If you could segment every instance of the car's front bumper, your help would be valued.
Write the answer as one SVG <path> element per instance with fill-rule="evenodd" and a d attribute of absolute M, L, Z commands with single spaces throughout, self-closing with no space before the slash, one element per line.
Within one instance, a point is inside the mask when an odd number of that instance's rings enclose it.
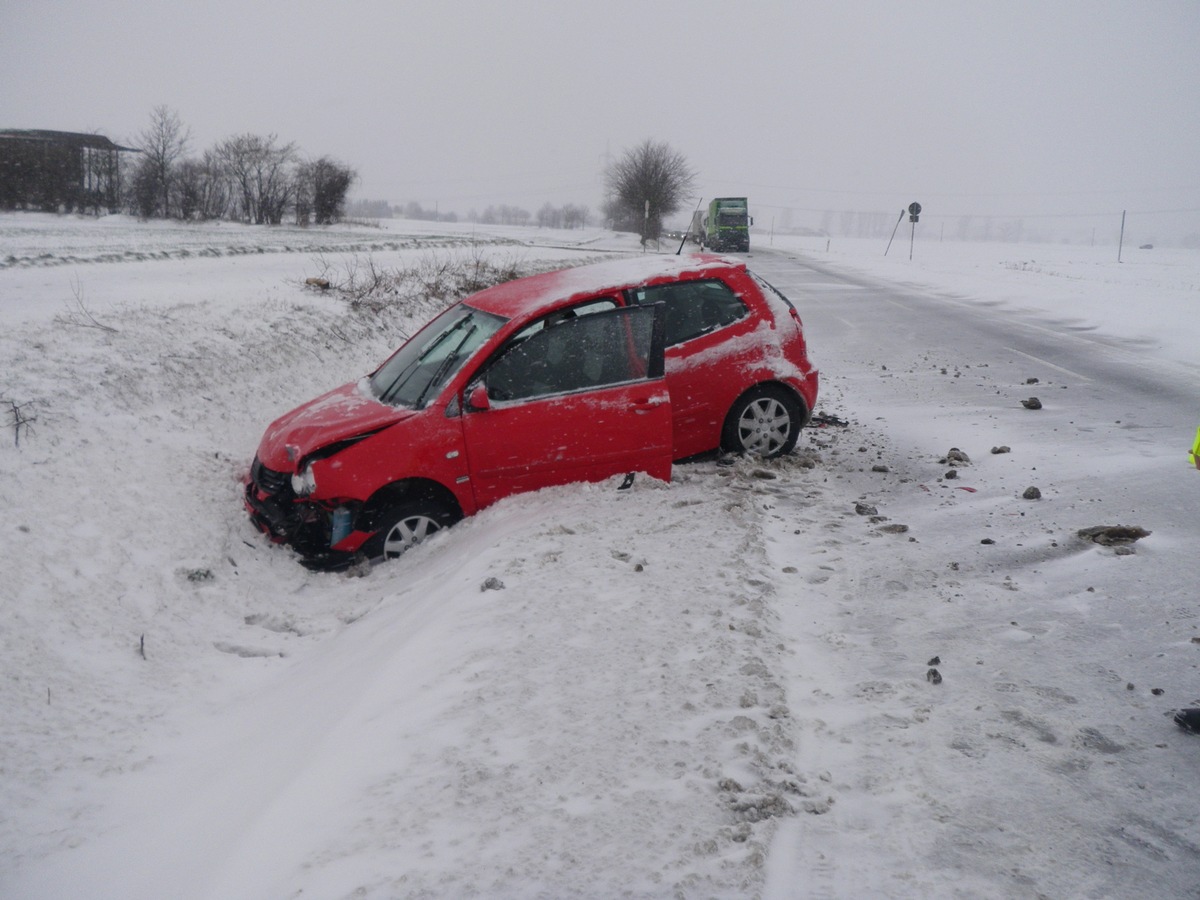
<path fill-rule="evenodd" d="M 274 542 L 288 545 L 303 557 L 307 566 L 324 569 L 344 567 L 359 557 L 357 551 L 368 534 L 353 532 L 343 538 L 337 546 L 355 549 L 333 549 L 333 511 L 322 504 L 298 499 L 292 490 L 290 476 L 268 469 L 256 459 L 244 481 L 243 502 L 252 523 Z"/>

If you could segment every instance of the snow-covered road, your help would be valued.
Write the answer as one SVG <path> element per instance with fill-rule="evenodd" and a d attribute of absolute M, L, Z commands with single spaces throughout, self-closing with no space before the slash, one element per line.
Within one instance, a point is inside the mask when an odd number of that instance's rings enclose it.
<path fill-rule="evenodd" d="M 797 759 L 828 774 L 832 804 L 828 815 L 789 819 L 772 845 L 767 896 L 1136 896 L 1152 883 L 1158 896 L 1188 896 L 1200 868 L 1195 751 L 1163 714 L 1171 705 L 1200 695 L 1195 646 L 1200 520 L 1180 463 L 1178 436 L 1189 434 L 1192 414 L 1179 397 L 1187 369 L 1155 356 L 1128 336 L 1082 333 L 1074 325 L 858 278 L 848 279 L 801 258 L 759 252 L 754 263 L 767 279 L 804 300 L 806 326 L 826 375 L 825 403 L 855 424 L 824 444 L 828 478 L 819 485 L 780 483 L 766 516 L 768 548 L 777 572 L 794 570 L 792 586 L 782 580 L 777 599 L 792 666 L 787 690 L 799 730 Z M 1156 534 L 1127 557 L 1078 539 L 1079 528 L 1117 523 L 1145 526 Z M 953 467 L 943 461 L 953 446 L 967 453 L 971 464 Z M 1044 399 L 1040 411 L 1020 404 L 1033 394 Z M 877 508 L 876 517 L 855 514 L 859 502 Z M 1028 486 L 1040 487 L 1041 500 L 1023 499 Z"/>

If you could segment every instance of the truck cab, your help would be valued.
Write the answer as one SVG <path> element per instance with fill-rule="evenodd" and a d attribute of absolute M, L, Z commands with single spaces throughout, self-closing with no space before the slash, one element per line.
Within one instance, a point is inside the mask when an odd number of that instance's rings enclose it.
<path fill-rule="evenodd" d="M 750 248 L 749 239 L 749 228 L 754 222 L 748 214 L 748 203 L 746 197 L 716 198 L 710 202 L 707 214 L 704 219 L 704 247 L 717 252 L 748 252 Z"/>

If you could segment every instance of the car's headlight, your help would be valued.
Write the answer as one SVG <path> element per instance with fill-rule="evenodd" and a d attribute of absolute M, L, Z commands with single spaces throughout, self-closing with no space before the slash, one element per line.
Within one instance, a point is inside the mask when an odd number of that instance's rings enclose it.
<path fill-rule="evenodd" d="M 317 485 L 311 464 L 304 468 L 302 472 L 292 475 L 291 480 L 292 489 L 297 496 L 304 497 L 308 496 L 315 492 Z"/>

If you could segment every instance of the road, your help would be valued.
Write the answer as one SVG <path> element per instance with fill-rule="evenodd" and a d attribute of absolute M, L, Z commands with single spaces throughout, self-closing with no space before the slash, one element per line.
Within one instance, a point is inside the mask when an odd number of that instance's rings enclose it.
<path fill-rule="evenodd" d="M 1186 467 L 1186 444 L 1195 427 L 1194 372 L 1154 360 L 1152 347 L 954 296 L 872 282 L 795 254 L 755 251 L 750 265 L 797 304 L 823 378 L 821 410 L 847 419 L 848 428 L 809 429 L 797 450 L 820 458 L 815 473 L 789 473 L 768 494 L 767 556 L 779 579 L 776 599 L 783 645 L 790 649 L 787 696 L 799 738 L 794 764 L 809 813 L 782 822 L 768 853 L 766 897 L 1136 896 L 1192 897 L 1200 874 L 1200 841 L 1195 786 L 1200 777 L 1200 741 L 1170 723 L 1171 708 L 1200 704 L 1195 588 L 1200 582 L 1197 474 Z M 1077 529 L 1100 524 L 1138 525 L 1153 533 L 1123 555 L 1078 539 Z M 951 471 L 944 458 L 952 446 L 967 451 L 972 464 Z M 878 507 L 875 518 L 854 514 L 858 503 Z M 1032 485 L 1042 492 L 1038 502 L 1021 496 Z M 1039 411 L 1020 404 L 1034 395 L 1043 402 Z"/>
<path fill-rule="evenodd" d="M 1085 470 L 1055 472 L 1055 477 L 1090 482 L 1102 472 L 1106 513 L 1126 523 L 1146 518 L 1194 547 L 1200 547 L 1200 516 L 1196 516 L 1196 495 L 1186 470 L 1186 450 L 1196 428 L 1196 386 L 1200 371 L 1155 359 L 1151 348 L 1140 342 L 1101 334 L 1077 324 L 1020 316 L 959 297 L 919 292 L 845 273 L 812 259 L 777 251 L 755 251 L 753 267 L 795 301 L 802 313 L 813 353 L 826 379 L 843 388 L 853 406 L 880 418 L 894 439 L 902 435 L 919 445 L 940 434 L 952 439 L 958 414 L 1029 423 L 1019 401 L 1037 395 L 1046 406 L 1036 420 L 1042 433 L 1034 438 L 1072 466 L 1081 453 L 1094 465 Z M 950 429 L 929 421 L 905 421 L 904 412 L 933 401 L 955 423 Z M 961 375 L 947 392 L 945 380 L 921 378 L 921 372 L 941 371 L 942 366 Z M 1200 584 L 1200 564 L 1186 567 L 1179 588 Z M 1116 468 L 1104 461 L 1127 462 L 1132 456 L 1143 461 L 1138 467 Z M 906 377 L 880 378 L 881 367 Z M 863 372 L 864 360 L 874 367 Z"/>

